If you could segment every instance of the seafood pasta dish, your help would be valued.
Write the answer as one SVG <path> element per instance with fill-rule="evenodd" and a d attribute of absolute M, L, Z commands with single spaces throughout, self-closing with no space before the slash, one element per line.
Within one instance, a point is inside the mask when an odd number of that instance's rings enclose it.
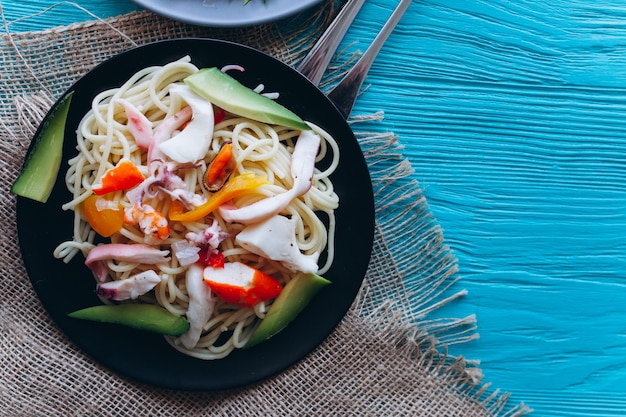
<path fill-rule="evenodd" d="M 254 68 L 242 68 L 236 65 L 219 68 L 198 68 L 187 57 L 161 66 L 147 67 L 136 73 L 122 85 L 96 95 L 76 131 L 76 155 L 70 159 L 64 182 L 73 197 L 62 208 L 74 212 L 73 239 L 60 243 L 53 254 L 67 263 L 79 254 L 95 277 L 94 288 L 106 307 L 122 307 L 127 310 L 104 310 L 77 318 L 115 322 L 160 332 L 175 349 L 194 357 L 207 360 L 221 359 L 236 349 L 245 347 L 273 307 L 285 314 L 296 279 L 320 279 L 333 263 L 334 212 L 340 202 L 330 179 L 340 159 L 336 140 L 315 124 L 303 120 L 277 102 L 280 92 L 266 91 L 263 85 L 246 87 L 234 80 L 238 71 L 254 72 Z"/>

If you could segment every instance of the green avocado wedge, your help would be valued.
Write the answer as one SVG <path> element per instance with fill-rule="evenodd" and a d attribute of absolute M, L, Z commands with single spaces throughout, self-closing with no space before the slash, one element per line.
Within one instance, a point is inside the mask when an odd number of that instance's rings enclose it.
<path fill-rule="evenodd" d="M 310 130 L 309 126 L 297 115 L 272 99 L 262 95 L 243 85 L 232 77 L 217 68 L 213 67 L 203 69 L 185 78 L 184 82 L 197 94 L 214 104 L 231 113 L 265 123 L 284 126 L 299 130 Z"/>
<path fill-rule="evenodd" d="M 152 304 L 120 304 L 118 305 L 101 305 L 89 307 L 69 313 L 69 317 L 77 319 L 89 320 L 97 322 L 119 324 L 138 329 L 166 335 L 178 336 L 186 332 L 190 326 L 188 320 L 183 317 L 178 316 L 159 306 Z"/>
<path fill-rule="evenodd" d="M 286 284 L 281 293 L 270 307 L 266 316 L 255 330 L 250 338 L 245 344 L 244 348 L 248 348 L 258 344 L 270 338 L 285 328 L 309 303 L 312 298 L 324 287 L 332 282 L 316 274 L 304 274 L 299 274 Z"/>
<path fill-rule="evenodd" d="M 44 203 L 48 200 L 57 178 L 61 163 L 63 148 L 65 126 L 73 92 L 70 92 L 62 98 L 49 114 L 38 134 L 34 139 L 34 144 L 25 161 L 22 171 L 11 187 L 11 193 Z"/>

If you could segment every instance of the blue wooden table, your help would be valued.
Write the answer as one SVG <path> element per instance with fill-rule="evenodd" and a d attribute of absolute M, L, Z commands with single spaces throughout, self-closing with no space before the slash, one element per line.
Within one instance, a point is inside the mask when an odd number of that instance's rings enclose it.
<path fill-rule="evenodd" d="M 508 0 L 415 0 L 372 68 L 366 83 L 371 86 L 354 107 L 357 114 L 385 110 L 381 130 L 397 133 L 447 241 L 458 258 L 462 287 L 469 290 L 468 296 L 446 307 L 437 314 L 455 317 L 476 314 L 480 339 L 450 347 L 454 354 L 481 361 L 485 381 L 512 394 L 512 402 L 525 402 L 540 416 L 626 416 L 626 0 Z M 9 26 L 11 31 L 36 30 L 139 10 L 127 0 L 84 0 L 79 4 L 94 15 L 66 2 L 39 16 L 32 16 L 55 4 L 54 0 L 19 1 L 5 0 L 1 3 L 6 22 L 30 16 Z M 368 0 L 343 43 L 364 49 L 396 3 L 392 0 Z"/>

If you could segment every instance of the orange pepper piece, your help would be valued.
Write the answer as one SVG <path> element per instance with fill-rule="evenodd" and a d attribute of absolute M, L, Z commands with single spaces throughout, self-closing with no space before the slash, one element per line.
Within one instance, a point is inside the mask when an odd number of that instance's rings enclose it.
<path fill-rule="evenodd" d="M 82 204 L 82 206 L 86 219 L 93 230 L 100 235 L 104 237 L 108 237 L 119 231 L 123 227 L 124 213 L 123 207 L 119 204 L 96 195 L 90 195 Z"/>
<path fill-rule="evenodd" d="M 168 216 L 170 220 L 183 222 L 196 221 L 206 216 L 223 204 L 230 200 L 259 187 L 259 186 L 267 183 L 267 178 L 264 176 L 258 176 L 251 172 L 232 177 L 220 190 L 212 194 L 205 203 L 189 211 L 185 212 L 182 203 L 173 200 L 169 207 Z"/>
<path fill-rule="evenodd" d="M 122 190 L 127 190 L 137 185 L 142 182 L 144 178 L 138 167 L 131 161 L 124 160 L 114 167 L 106 171 L 101 180 L 101 187 L 93 188 L 92 191 L 97 195 L 103 195 L 112 192 Z"/>

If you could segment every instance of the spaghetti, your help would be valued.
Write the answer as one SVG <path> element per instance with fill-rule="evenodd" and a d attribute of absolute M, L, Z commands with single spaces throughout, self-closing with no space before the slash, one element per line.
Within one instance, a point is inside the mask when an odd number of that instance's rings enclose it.
<path fill-rule="evenodd" d="M 73 239 L 62 243 L 56 248 L 54 256 L 68 262 L 79 252 L 86 257 L 97 246 L 100 239 L 85 217 L 83 202 L 92 195 L 104 174 L 122 161 L 132 161 L 146 178 L 155 175 L 148 153 L 138 140 L 123 104 L 129 104 L 140 111 L 155 132 L 189 105 L 170 91 L 188 76 L 200 70 L 186 57 L 162 66 L 148 67 L 136 73 L 120 87 L 104 91 L 93 99 L 91 108 L 80 122 L 77 131 L 77 155 L 70 159 L 65 181 L 72 198 L 62 209 L 74 211 Z M 290 174 L 292 156 L 300 131 L 263 123 L 226 112 L 224 119 L 215 124 L 206 156 L 192 164 L 167 164 L 188 195 L 187 205 L 194 199 L 205 201 L 213 194 L 203 184 L 202 178 L 207 166 L 226 142 L 231 142 L 234 161 L 233 176 L 249 173 L 265 177 L 268 183 L 232 199 L 234 206 L 241 207 L 290 190 L 294 180 Z M 179 316 L 186 316 L 190 305 L 190 294 L 185 277 L 189 268 L 175 254 L 174 245 L 194 234 L 198 235 L 210 227 L 220 229 L 219 251 L 227 262 L 240 262 L 253 267 L 274 278 L 284 286 L 295 273 L 279 261 L 264 258 L 239 245 L 235 237 L 245 226 L 240 223 L 226 221 L 216 209 L 210 215 L 194 221 L 168 221 L 169 233 L 163 240 L 147 240 L 143 225 L 126 223 L 110 237 L 110 243 L 129 244 L 150 244 L 173 255 L 167 261 L 155 265 L 110 259 L 106 261 L 107 281 L 120 281 L 152 268 L 161 280 L 152 290 L 140 296 L 140 302 L 156 303 Z M 334 211 L 339 204 L 330 176 L 338 165 L 339 151 L 336 141 L 318 126 L 308 123 L 314 133 L 321 137 L 316 166 L 324 160 L 324 169 L 315 168 L 310 190 L 293 200 L 279 213 L 295 223 L 295 242 L 303 255 L 324 254 L 317 274 L 324 274 L 333 262 Z M 263 318 L 272 301 L 268 300 L 250 307 L 228 303 L 213 296 L 212 314 L 202 326 L 201 334 L 194 347 L 185 346 L 178 337 L 166 336 L 168 342 L 183 353 L 206 360 L 219 359 L 245 344 L 259 319 Z M 149 187 L 141 202 L 166 217 L 174 198 L 174 192 L 155 191 Z M 106 194 L 107 204 L 118 205 L 127 212 L 132 209 L 131 191 L 119 190 Z"/>

